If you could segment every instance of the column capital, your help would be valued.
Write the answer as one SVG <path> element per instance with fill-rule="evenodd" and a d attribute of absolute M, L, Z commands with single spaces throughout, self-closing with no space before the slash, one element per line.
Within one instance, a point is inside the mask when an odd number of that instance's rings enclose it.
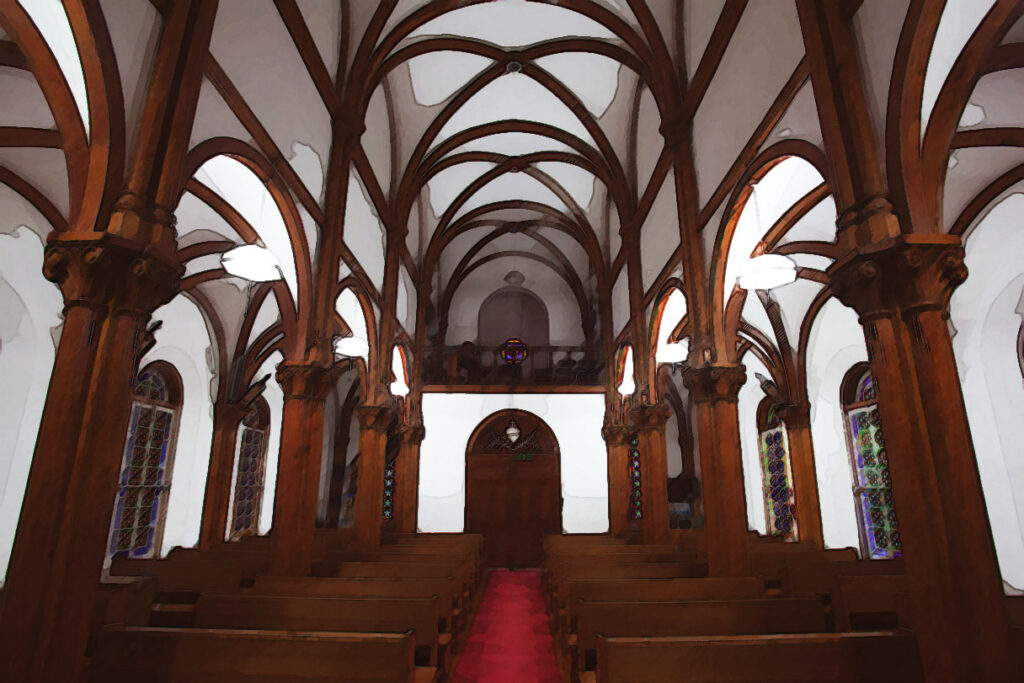
<path fill-rule="evenodd" d="M 421 424 L 407 425 L 400 430 L 400 437 L 403 445 L 408 445 L 419 446 L 425 437 L 425 427 Z"/>
<path fill-rule="evenodd" d="M 947 310 L 952 292 L 967 278 L 967 269 L 964 263 L 964 250 L 959 237 L 954 235 L 903 235 L 850 251 L 828 269 L 832 289 L 841 302 L 856 310 L 863 322 L 917 310 Z"/>
<path fill-rule="evenodd" d="M 604 440 L 610 445 L 624 445 L 628 440 L 631 434 L 634 430 L 630 426 L 625 424 L 606 421 L 602 427 L 601 433 Z"/>
<path fill-rule="evenodd" d="M 336 365 L 325 366 L 306 362 L 286 362 L 277 365 L 275 376 L 286 398 L 301 398 L 315 400 L 324 400 L 329 392 L 335 385 L 339 375 L 342 370 Z"/>
<path fill-rule="evenodd" d="M 184 268 L 172 257 L 161 255 L 149 245 L 104 232 L 51 234 L 46 247 L 42 270 L 44 277 L 61 287 L 66 305 L 80 305 L 102 307 L 148 315 L 156 308 L 170 300 L 177 293 Z"/>
<path fill-rule="evenodd" d="M 801 428 L 808 427 L 810 422 L 810 404 L 806 401 L 798 403 L 787 403 L 778 407 L 779 415 L 786 424 L 787 428 Z"/>
<path fill-rule="evenodd" d="M 176 218 L 169 210 L 142 195 L 126 190 L 119 197 L 114 205 L 108 226 L 108 232 L 123 238 L 142 241 L 153 245 L 159 249 L 173 252 L 176 248 Z"/>
<path fill-rule="evenodd" d="M 219 400 L 213 404 L 214 420 L 215 424 L 226 423 L 237 425 L 243 420 L 248 413 L 249 406 L 235 401 Z"/>
<path fill-rule="evenodd" d="M 683 375 L 683 382 L 688 389 L 692 400 L 696 402 L 737 401 L 739 391 L 747 379 L 745 366 L 738 364 L 719 364 L 693 368 L 685 368 Z"/>
<path fill-rule="evenodd" d="M 670 410 L 668 406 L 661 404 L 640 404 L 633 408 L 629 414 L 630 420 L 637 430 L 663 429 L 670 415 Z"/>
<path fill-rule="evenodd" d="M 357 408 L 357 415 L 361 431 L 367 431 L 386 432 L 394 416 L 393 410 L 389 406 L 377 405 L 365 405 Z"/>

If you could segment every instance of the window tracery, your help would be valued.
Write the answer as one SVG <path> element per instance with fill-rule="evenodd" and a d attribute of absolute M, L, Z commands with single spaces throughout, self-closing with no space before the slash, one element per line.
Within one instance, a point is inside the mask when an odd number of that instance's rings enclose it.
<path fill-rule="evenodd" d="M 759 449 L 761 458 L 763 494 L 768 535 L 782 536 L 787 541 L 798 541 L 797 521 L 794 514 L 795 500 L 788 434 L 784 423 L 775 408 L 766 397 L 759 408 L 758 413 Z"/>
<path fill-rule="evenodd" d="M 144 558 L 153 556 L 159 547 L 171 479 L 176 431 L 181 405 L 180 379 L 171 364 L 160 362 L 149 365 L 141 372 L 133 386 L 133 403 L 107 553 L 114 557 Z"/>
<path fill-rule="evenodd" d="M 264 399 L 258 398 L 243 419 L 238 448 L 236 476 L 229 538 L 233 541 L 245 536 L 257 533 L 262 501 L 265 477 L 266 455 L 269 432 L 269 408 Z"/>
<path fill-rule="evenodd" d="M 846 430 L 853 474 L 853 489 L 860 531 L 862 551 L 869 559 L 891 559 L 902 555 L 902 546 L 881 419 L 877 401 L 877 394 L 875 382 L 866 363 L 852 368 L 844 382 L 843 398 Z"/>

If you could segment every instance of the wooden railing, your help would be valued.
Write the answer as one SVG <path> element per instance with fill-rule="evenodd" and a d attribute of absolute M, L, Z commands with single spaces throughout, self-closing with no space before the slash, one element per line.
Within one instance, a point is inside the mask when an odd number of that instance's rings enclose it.
<path fill-rule="evenodd" d="M 582 346 L 542 346 L 530 347 L 528 357 L 520 364 L 508 364 L 501 358 L 499 349 L 465 344 L 460 346 L 428 347 L 425 354 L 424 381 L 428 384 L 490 385 L 546 385 L 599 386 L 605 382 L 605 365 L 599 348 Z"/>

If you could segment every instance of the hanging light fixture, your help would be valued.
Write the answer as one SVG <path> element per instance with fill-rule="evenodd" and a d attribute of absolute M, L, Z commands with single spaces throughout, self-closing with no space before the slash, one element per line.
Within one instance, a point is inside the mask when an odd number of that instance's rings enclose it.
<path fill-rule="evenodd" d="M 225 252 L 221 256 L 221 264 L 225 271 L 231 275 L 253 282 L 265 282 L 283 279 L 282 271 L 274 254 L 268 249 L 255 244 L 248 244 L 237 247 Z"/>
<path fill-rule="evenodd" d="M 510 443 L 515 444 L 521 436 L 521 430 L 513 417 L 504 431 Z"/>
<path fill-rule="evenodd" d="M 742 265 L 737 277 L 737 281 L 740 287 L 747 290 L 766 290 L 794 282 L 797 276 L 795 263 L 785 256 L 774 254 L 763 254 L 750 259 Z"/>

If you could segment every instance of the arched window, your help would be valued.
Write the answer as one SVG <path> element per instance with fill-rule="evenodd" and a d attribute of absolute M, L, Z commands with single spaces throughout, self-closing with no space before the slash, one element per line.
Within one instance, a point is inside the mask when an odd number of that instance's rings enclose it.
<path fill-rule="evenodd" d="M 788 436 L 785 424 L 778 414 L 770 399 L 766 397 L 758 407 L 757 418 L 767 533 L 770 535 L 783 536 L 786 541 L 798 541 L 797 521 L 794 514 L 795 502 Z"/>
<path fill-rule="evenodd" d="M 256 533 L 261 510 L 261 505 L 264 487 L 266 456 L 270 422 L 269 407 L 263 398 L 259 397 L 253 403 L 243 420 L 238 443 L 237 464 L 230 530 L 230 540 L 234 541 L 244 536 Z"/>
<path fill-rule="evenodd" d="M 153 556 L 160 546 L 168 492 L 170 487 L 177 427 L 182 401 L 181 379 L 174 368 L 166 362 L 155 362 L 141 371 L 133 387 L 133 404 L 116 501 L 108 552 L 114 557 L 144 558 Z"/>
<path fill-rule="evenodd" d="M 871 559 L 890 559 L 901 555 L 902 549 L 880 414 L 878 407 L 874 380 L 866 363 L 861 363 L 850 370 L 845 377 L 841 390 L 847 437 L 853 473 L 853 490 L 856 503 L 863 555 Z"/>

